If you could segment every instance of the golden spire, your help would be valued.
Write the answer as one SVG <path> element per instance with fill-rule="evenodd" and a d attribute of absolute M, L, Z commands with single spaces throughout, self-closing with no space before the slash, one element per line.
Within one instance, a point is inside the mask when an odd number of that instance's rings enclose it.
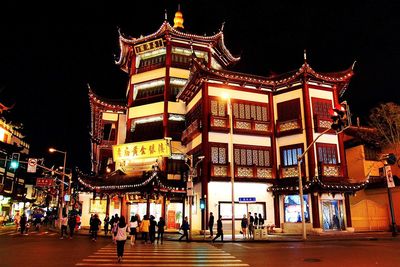
<path fill-rule="evenodd" d="M 181 28 L 179 29 L 184 29 L 183 23 L 184 23 L 183 15 L 181 11 L 180 10 L 180 5 L 178 5 L 178 10 L 175 14 L 174 20 L 174 24 L 173 28 L 177 29 Z"/>

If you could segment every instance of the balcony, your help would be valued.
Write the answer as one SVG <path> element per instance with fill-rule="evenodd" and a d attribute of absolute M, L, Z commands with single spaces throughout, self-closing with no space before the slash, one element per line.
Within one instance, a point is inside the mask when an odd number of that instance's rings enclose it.
<path fill-rule="evenodd" d="M 165 62 L 158 62 L 160 63 L 155 63 L 150 65 L 144 66 L 142 66 L 137 69 L 137 73 L 141 73 L 144 72 L 149 71 L 160 68 L 165 67 Z"/>
<path fill-rule="evenodd" d="M 322 177 L 324 181 L 328 181 L 335 182 L 343 180 L 343 171 L 341 165 L 342 164 L 329 164 L 319 163 L 318 167 L 319 175 L 320 176 Z"/>
<path fill-rule="evenodd" d="M 201 120 L 199 119 L 195 119 L 182 133 L 181 141 L 183 144 L 187 144 L 192 137 L 198 133 L 202 132 L 201 131 Z"/>
<path fill-rule="evenodd" d="M 272 179 L 272 168 L 270 167 L 250 166 L 242 166 L 238 165 L 240 166 L 235 166 L 235 178 L 247 178 L 266 179 Z"/>
<path fill-rule="evenodd" d="M 299 177 L 298 168 L 298 166 L 296 165 L 293 165 L 289 166 L 280 166 L 279 169 L 279 177 L 282 178 L 290 178 Z M 305 176 L 305 172 L 303 164 L 301 167 L 302 177 Z"/>
<path fill-rule="evenodd" d="M 211 116 L 210 119 L 210 129 L 216 131 L 230 132 L 229 131 L 229 118 L 225 116 Z"/>
<path fill-rule="evenodd" d="M 271 134 L 272 130 L 271 123 L 269 122 L 260 121 L 256 121 L 252 119 L 248 120 L 249 119 L 239 119 L 235 118 L 233 124 L 234 122 L 234 127 L 235 133 L 252 134 Z"/>
<path fill-rule="evenodd" d="M 228 177 L 229 175 L 229 165 L 227 164 L 211 164 L 211 177 Z"/>
<path fill-rule="evenodd" d="M 313 115 L 314 119 L 314 128 L 315 132 L 319 132 L 318 133 L 322 132 L 326 129 L 331 128 L 332 121 L 328 118 L 319 116 L 315 114 Z"/>
<path fill-rule="evenodd" d="M 298 134 L 302 132 L 302 122 L 301 118 L 299 118 L 297 119 L 285 121 L 281 121 L 277 120 L 276 122 L 276 126 L 277 136 L 283 136 L 287 135 Z"/>

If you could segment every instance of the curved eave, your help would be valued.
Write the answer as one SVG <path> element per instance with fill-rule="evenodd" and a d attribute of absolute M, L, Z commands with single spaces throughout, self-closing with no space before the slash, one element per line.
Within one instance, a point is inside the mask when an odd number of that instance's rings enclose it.
<path fill-rule="evenodd" d="M 94 93 L 90 86 L 88 86 L 88 93 L 91 105 L 94 104 L 108 108 L 120 111 L 124 111 L 128 108 L 127 107 L 126 105 L 121 105 L 122 102 L 126 102 L 123 100 L 115 100 L 103 98 Z"/>

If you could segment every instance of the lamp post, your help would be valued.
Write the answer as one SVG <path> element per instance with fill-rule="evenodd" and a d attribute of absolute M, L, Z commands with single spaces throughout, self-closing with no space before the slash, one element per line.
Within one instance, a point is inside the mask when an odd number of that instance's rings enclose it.
<path fill-rule="evenodd" d="M 64 154 L 64 161 L 63 166 L 62 179 L 60 191 L 60 198 L 61 198 L 59 210 L 58 214 L 59 222 L 59 226 L 61 229 L 62 208 L 63 210 L 64 202 L 64 178 L 66 174 L 65 173 L 66 164 L 67 152 L 61 151 L 50 147 L 49 152 L 52 152 L 50 153 L 56 152 Z M 69 183 L 69 193 L 70 191 L 71 183 L 70 185 Z"/>
<path fill-rule="evenodd" d="M 229 129 L 230 127 L 229 136 L 229 145 L 228 149 L 229 153 L 231 184 L 231 192 L 232 212 L 232 239 L 234 242 L 235 238 L 235 209 L 234 188 L 234 163 L 233 142 L 233 121 L 232 106 L 230 97 L 228 94 L 224 94 L 222 97 L 227 100 L 227 111 L 229 118 Z"/>

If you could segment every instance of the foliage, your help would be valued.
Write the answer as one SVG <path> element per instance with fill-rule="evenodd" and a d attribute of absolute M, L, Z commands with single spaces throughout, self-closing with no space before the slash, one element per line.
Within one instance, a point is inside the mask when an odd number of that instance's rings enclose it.
<path fill-rule="evenodd" d="M 400 106 L 392 102 L 381 104 L 370 111 L 369 120 L 370 126 L 376 129 L 376 135 L 383 147 L 389 148 L 394 151 L 396 155 L 399 155 L 400 137 Z"/>

